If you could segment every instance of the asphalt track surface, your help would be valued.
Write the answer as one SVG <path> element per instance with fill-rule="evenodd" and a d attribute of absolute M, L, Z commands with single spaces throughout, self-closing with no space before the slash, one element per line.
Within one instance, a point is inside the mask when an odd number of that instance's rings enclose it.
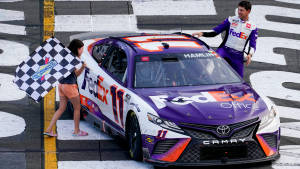
<path fill-rule="evenodd" d="M 44 137 L 41 135 L 43 131 L 43 105 L 32 101 L 27 96 L 16 99 L 6 99 L 6 93 L 0 96 L 0 112 L 5 112 L 5 114 L 0 114 L 0 169 L 22 168 L 35 169 L 44 168 L 45 164 L 44 147 Z M 0 15 L 0 41 L 1 45 L 5 44 L 7 41 L 11 41 L 28 46 L 30 54 L 43 41 L 43 1 L 33 0 L 26 0 L 22 1 L 12 0 L 0 0 L 0 9 L 18 11 L 24 13 L 24 19 L 4 19 Z M 159 31 L 170 30 L 208 30 L 220 23 L 228 16 L 233 16 L 238 0 L 213 0 L 217 15 L 136 15 L 136 28 L 142 30 L 155 30 Z M 122 141 L 112 140 L 70 140 L 58 139 L 56 143 L 57 155 L 57 161 L 113 161 L 130 160 Z M 55 1 L 55 15 L 133 15 L 134 12 L 131 1 Z M 250 83 L 250 76 L 258 72 L 269 71 L 292 72 L 300 76 L 300 55 L 299 46 L 291 48 L 278 46 L 274 48 L 273 53 L 285 55 L 286 65 L 275 64 L 253 61 L 245 70 L 245 80 Z M 295 155 L 292 160 L 287 158 L 287 161 L 281 161 L 277 165 L 268 163 L 233 166 L 237 168 L 300 168 L 300 163 L 296 160 L 300 158 L 300 152 L 299 148 L 300 142 L 300 138 L 296 130 L 291 130 L 295 136 L 291 132 L 289 136 L 282 136 L 281 141 L 281 146 L 291 146 L 290 148 L 298 151 L 293 152 Z M 252 0 L 252 5 L 263 5 L 294 9 L 298 10 L 298 16 L 278 15 L 274 15 L 270 14 L 266 15 L 266 19 L 274 22 L 291 24 L 299 27 L 300 19 L 300 2 L 290 0 L 291 3 L 281 2 L 273 0 Z M 288 26 L 285 31 L 262 29 L 259 30 L 259 37 L 271 37 L 276 40 L 281 38 L 290 39 L 288 42 L 292 46 L 300 40 L 299 32 L 289 32 Z M 92 34 L 82 34 L 87 32 L 73 30 L 64 32 L 57 30 L 54 35 L 65 44 L 68 44 L 71 38 L 76 36 L 85 39 Z M 284 99 L 280 97 L 275 97 L 269 96 L 276 105 L 285 107 L 294 108 L 298 113 L 300 108 L 300 101 L 296 99 Z M 296 79 L 292 80 L 283 81 L 282 86 L 286 88 L 290 89 L 299 94 L 300 90 L 300 82 Z M 16 65 L 9 65 L 1 62 L 0 66 L 1 80 L 3 74 L 14 75 Z M 16 46 L 9 46 L 3 49 L 0 45 L 0 58 L 8 51 L 21 50 Z M 281 117 L 281 123 L 298 123 L 300 118 Z M 9 119 L 7 114 L 12 114 L 18 116 L 18 118 L 11 118 L 11 124 L 5 124 L 5 119 Z M 17 131 L 18 128 L 25 128 L 13 135 L 5 135 L 9 131 Z M 71 120 L 71 116 L 65 113 L 61 120 Z M 122 166 L 106 165 L 106 168 L 124 168 Z M 8 25 L 16 26 L 7 30 L 3 28 Z M 274 79 L 288 78 L 286 77 L 281 77 L 279 73 Z M 0 84 L 0 89 L 4 87 L 3 79 Z M 21 125 L 22 119 L 24 119 L 26 127 Z M 19 26 L 24 27 L 24 30 L 19 31 Z M 185 1 L 187 4 L 191 1 Z M 272 91 L 275 93 L 280 91 Z"/>

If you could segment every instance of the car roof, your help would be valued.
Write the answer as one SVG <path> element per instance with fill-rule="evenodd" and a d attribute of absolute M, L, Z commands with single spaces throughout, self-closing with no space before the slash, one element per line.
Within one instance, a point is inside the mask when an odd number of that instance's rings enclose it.
<path fill-rule="evenodd" d="M 120 41 L 131 47 L 132 51 L 133 49 L 137 56 L 138 55 L 160 53 L 171 53 L 192 52 L 201 52 L 206 51 L 211 48 L 204 42 L 199 39 L 192 36 L 188 34 L 179 33 L 169 34 L 147 34 L 143 33 L 143 34 L 131 36 L 117 37 L 110 37 L 112 38 Z"/>

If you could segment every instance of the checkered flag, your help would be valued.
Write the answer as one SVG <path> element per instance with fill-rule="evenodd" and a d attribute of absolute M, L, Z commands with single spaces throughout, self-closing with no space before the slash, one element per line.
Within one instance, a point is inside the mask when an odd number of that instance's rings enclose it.
<path fill-rule="evenodd" d="M 17 67 L 14 81 L 21 90 L 23 90 L 36 101 L 38 102 L 54 87 L 58 84 L 60 79 L 67 77 L 75 68 L 79 68 L 82 64 L 79 58 L 73 55 L 69 49 L 65 47 L 58 39 L 54 38 L 50 38 L 45 41 L 24 61 Z"/>

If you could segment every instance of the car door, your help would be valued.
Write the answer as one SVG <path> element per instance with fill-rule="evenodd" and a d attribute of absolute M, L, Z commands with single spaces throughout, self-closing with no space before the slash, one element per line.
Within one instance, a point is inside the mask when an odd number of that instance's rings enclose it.
<path fill-rule="evenodd" d="M 126 114 L 123 113 L 127 112 L 127 105 L 123 105 L 125 104 L 124 99 L 126 94 L 127 66 L 127 57 L 124 51 L 121 49 L 117 47 L 112 47 L 112 48 L 109 54 L 105 57 L 104 58 L 101 67 L 104 71 L 106 75 L 104 75 L 108 78 L 104 78 L 103 83 L 102 81 L 103 86 L 105 89 L 109 89 L 109 93 L 107 96 L 107 100 L 109 104 L 103 106 L 106 108 L 102 107 L 106 110 L 102 113 L 107 117 L 113 122 L 123 129 L 124 129 L 124 126 Z"/>

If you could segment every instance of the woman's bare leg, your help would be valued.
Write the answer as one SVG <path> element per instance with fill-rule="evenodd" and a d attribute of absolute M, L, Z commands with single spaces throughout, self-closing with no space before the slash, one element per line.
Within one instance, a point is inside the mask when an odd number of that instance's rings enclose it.
<path fill-rule="evenodd" d="M 53 127 L 56 122 L 61 116 L 65 110 L 67 105 L 67 101 L 68 101 L 67 97 L 64 96 L 60 96 L 60 101 L 58 110 L 56 111 L 52 118 L 49 126 L 46 130 L 45 132 L 51 133 L 53 129 Z"/>
<path fill-rule="evenodd" d="M 80 130 L 79 126 L 80 118 L 80 108 L 81 110 L 80 102 L 80 98 L 81 97 L 77 96 L 70 99 L 70 100 L 73 106 L 74 112 L 74 134 L 78 134 Z"/>

